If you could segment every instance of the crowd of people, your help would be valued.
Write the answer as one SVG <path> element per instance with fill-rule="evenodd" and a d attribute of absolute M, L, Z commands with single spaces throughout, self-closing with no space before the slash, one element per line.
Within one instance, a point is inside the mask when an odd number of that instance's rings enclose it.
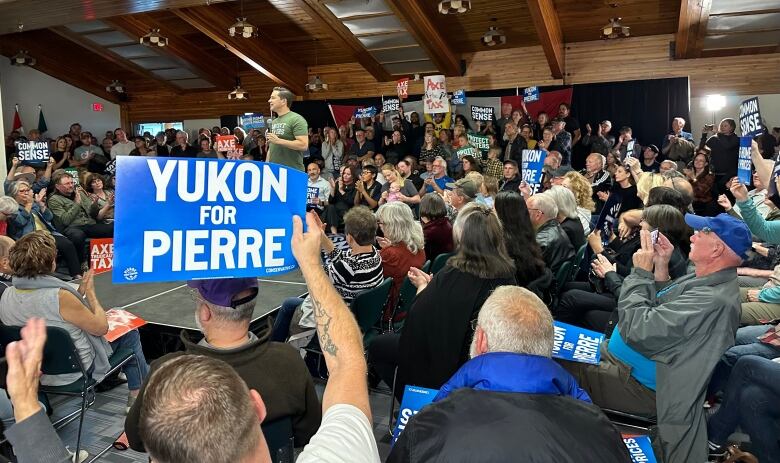
<path fill-rule="evenodd" d="M 698 145 L 679 116 L 662 142 L 640 147 L 627 126 L 614 133 L 610 121 L 580 125 L 566 103 L 553 118 L 504 105 L 499 119 L 472 129 L 463 115 L 398 114 L 387 131 L 383 113 L 370 120 L 351 120 L 343 126 L 309 130 L 291 110 L 288 90 L 275 89 L 268 103 L 284 122 L 286 133 L 233 131 L 247 159 L 278 162 L 308 173 L 307 217 L 294 217 L 292 249 L 308 286 L 308 296 L 280 301 L 271 331 L 260 337 L 248 329 L 253 309 L 262 292 L 255 278 L 190 281 L 200 338 L 182 332 L 183 349 L 147 364 L 135 330 L 112 343 L 101 342 L 107 324 L 89 272 L 84 273 L 85 239 L 113 234 L 112 164 L 118 155 L 218 157 L 212 136 L 228 129 L 202 130 L 192 145 L 182 131 L 129 142 L 121 128 L 100 144 L 75 123 L 69 135 L 55 141 L 57 152 L 45 166 L 27 166 L 13 160 L 0 206 L 10 239 L 0 239 L 0 274 L 6 286 L 0 299 L 0 323 L 25 327 L 21 341 L 7 347 L 10 418 L 17 422 L 5 432 L 21 461 L 49 462 L 69 458 L 29 390 L 37 388 L 43 323 L 67 329 L 79 349 L 82 362 L 99 381 L 106 355 L 120 346 L 137 352 L 136 362 L 124 369 L 130 392 L 125 428 L 130 446 L 161 462 L 275 461 L 262 429 L 280 419 L 291 418 L 295 446 L 304 448 L 297 461 L 379 461 L 367 391 L 384 383 L 399 401 L 407 384 L 439 390 L 435 400 L 409 421 L 386 461 L 630 461 L 628 449 L 604 410 L 633 414 L 648 421 L 657 460 L 672 463 L 715 461 L 729 454 L 729 438 L 737 429 L 750 436 L 749 450 L 765 463 L 780 459 L 780 252 L 780 215 L 769 191 L 780 135 L 752 143 L 753 177 L 749 186 L 737 179 L 738 140 L 734 119 L 723 119 L 716 133 L 706 126 Z M 552 359 L 554 320 L 604 333 L 598 365 Z M 362 334 L 349 307 L 360 293 L 380 286 L 387 277 L 393 280 L 376 336 Z M 522 150 L 545 149 L 544 175 L 538 192 L 522 179 Z M 308 348 L 321 351 L 326 368 L 312 368 L 286 340 L 312 335 Z M 72 277 L 83 277 L 78 291 L 50 275 L 59 255 Z M 490 148 L 461 155 L 471 132 L 489 136 Z M 417 289 L 407 311 L 399 311 L 405 281 Z M 328 377 L 321 401 L 315 391 L 312 376 Z M 42 377 L 41 384 L 65 384 L 73 378 Z M 422 269 L 440 257 L 447 262 L 430 274 Z M 572 168 L 584 149 L 583 170 Z M 76 176 L 62 170 L 67 164 L 78 168 Z M 605 207 L 614 223 L 604 226 Z"/>

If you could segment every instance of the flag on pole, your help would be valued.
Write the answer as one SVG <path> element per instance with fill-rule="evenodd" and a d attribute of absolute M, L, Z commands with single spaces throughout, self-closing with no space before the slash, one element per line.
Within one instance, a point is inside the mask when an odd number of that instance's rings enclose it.
<path fill-rule="evenodd" d="M 42 105 L 38 105 L 39 112 L 38 125 L 38 130 L 42 136 L 47 130 L 47 127 L 44 115 L 42 111 Z"/>
<path fill-rule="evenodd" d="M 19 104 L 15 105 L 15 111 L 12 129 L 12 131 L 17 131 L 24 132 L 23 126 L 20 115 L 19 116 L 18 105 Z"/>

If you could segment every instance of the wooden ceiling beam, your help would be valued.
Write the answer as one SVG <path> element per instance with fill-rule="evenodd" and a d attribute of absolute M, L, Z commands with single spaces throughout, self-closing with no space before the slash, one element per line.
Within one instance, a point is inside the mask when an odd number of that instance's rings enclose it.
<path fill-rule="evenodd" d="M 26 50 L 37 62 L 32 68 L 61 81 L 113 103 L 120 103 L 119 96 L 114 93 L 107 92 L 106 87 L 112 80 L 96 71 L 93 67 L 88 66 L 89 72 L 75 72 L 70 61 L 61 59 L 62 54 L 52 49 L 51 36 L 42 36 L 43 31 L 35 31 L 15 35 L 13 41 L 0 41 L 0 53 L 10 58 L 21 49 Z"/>
<path fill-rule="evenodd" d="M 563 79 L 565 72 L 563 36 L 558 15 L 552 0 L 527 0 L 528 5 L 532 20 L 536 27 L 540 42 L 548 62 L 552 77 L 556 79 Z"/>
<path fill-rule="evenodd" d="M 72 42 L 94 53 L 115 65 L 125 70 L 133 73 L 143 78 L 152 80 L 160 84 L 168 90 L 174 93 L 181 93 L 182 89 L 174 85 L 170 82 L 156 75 L 150 71 L 117 54 L 109 49 L 96 44 L 81 34 L 76 33 L 65 27 L 59 26 L 48 29 L 63 38 Z"/>
<path fill-rule="evenodd" d="M 384 68 L 352 33 L 323 3 L 317 0 L 294 0 L 296 5 L 302 9 L 320 26 L 324 29 L 325 33 L 343 47 L 351 52 L 354 59 L 372 76 L 379 82 L 384 82 L 392 80 L 392 76 Z"/>
<path fill-rule="evenodd" d="M 160 47 L 154 49 L 165 55 L 184 61 L 189 69 L 205 80 L 216 86 L 218 90 L 231 90 L 235 84 L 234 77 L 224 71 L 218 66 L 214 66 L 211 60 L 207 59 L 197 48 L 191 46 L 187 40 L 168 31 L 150 15 L 143 14 L 139 15 L 125 16 L 105 19 L 104 21 L 116 29 L 134 38 L 139 38 L 149 33 L 151 28 L 160 29 L 161 34 L 169 39 L 168 46 Z"/>
<path fill-rule="evenodd" d="M 424 3 L 418 0 L 386 0 L 387 4 L 399 19 L 407 26 L 408 30 L 425 51 L 431 60 L 445 76 L 462 76 L 460 58 L 453 52 L 452 48 L 430 18 L 429 14 L 425 8 Z"/>
<path fill-rule="evenodd" d="M 675 43 L 675 59 L 681 59 L 696 58 L 701 56 L 703 43 L 704 38 L 706 34 L 712 0 L 682 0 L 681 2 L 678 26 Z"/>
<path fill-rule="evenodd" d="M 304 94 L 308 75 L 306 67 L 284 52 L 280 46 L 274 43 L 272 39 L 259 32 L 260 36 L 255 38 L 230 37 L 228 33 L 229 27 L 236 22 L 236 18 L 224 9 L 216 7 L 198 7 L 174 10 L 173 13 L 261 73 L 280 85 L 288 88 L 298 95 Z"/>

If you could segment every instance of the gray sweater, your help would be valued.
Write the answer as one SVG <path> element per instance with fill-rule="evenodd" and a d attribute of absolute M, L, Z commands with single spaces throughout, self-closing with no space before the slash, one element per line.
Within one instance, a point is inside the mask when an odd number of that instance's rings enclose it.
<path fill-rule="evenodd" d="M 69 462 L 71 457 L 53 427 L 45 413 L 41 410 L 33 415 L 17 423 L 5 431 L 5 436 L 13 447 L 18 463 L 60 463 Z"/>

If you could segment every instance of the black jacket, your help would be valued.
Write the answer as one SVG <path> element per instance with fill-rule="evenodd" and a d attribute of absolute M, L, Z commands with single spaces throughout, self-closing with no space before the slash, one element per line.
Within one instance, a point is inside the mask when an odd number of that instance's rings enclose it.
<path fill-rule="evenodd" d="M 561 228 L 563 229 L 570 241 L 576 253 L 586 242 L 585 233 L 579 218 L 567 218 L 560 223 Z"/>
<path fill-rule="evenodd" d="M 724 174 L 728 179 L 737 175 L 737 162 L 740 142 L 739 137 L 735 134 L 726 135 L 719 133 L 707 139 L 706 144 L 711 150 L 711 168 L 713 173 L 717 175 Z"/>
<path fill-rule="evenodd" d="M 555 219 L 551 219 L 540 227 L 536 233 L 536 238 L 538 243 L 541 248 L 545 262 L 555 276 L 562 264 L 573 259 L 575 251 L 573 246 L 566 234 L 559 224 Z"/>
<path fill-rule="evenodd" d="M 477 390 L 463 388 L 456 391 L 443 401 L 430 405 L 414 416 L 396 443 L 386 463 L 493 463 L 515 462 L 532 463 L 596 462 L 602 463 L 630 462 L 631 458 L 618 432 L 596 405 L 565 396 Z"/>
<path fill-rule="evenodd" d="M 518 192 L 522 180 L 519 174 L 512 178 L 508 180 L 504 179 L 501 181 L 499 191 L 511 191 Z"/>
<path fill-rule="evenodd" d="M 527 140 L 518 133 L 513 142 L 506 140 L 502 146 L 502 152 L 501 159 L 506 160 L 506 153 L 507 145 L 510 145 L 509 152 L 509 159 L 517 162 L 518 166 L 522 165 L 522 151 L 527 148 Z"/>
<path fill-rule="evenodd" d="M 499 286 L 517 284 L 514 275 L 508 275 L 503 278 L 483 279 L 455 268 L 448 264 L 436 274 L 426 288 L 416 296 L 412 307 L 408 314 L 400 337 L 399 350 L 397 384 L 404 385 L 413 385 L 439 389 L 468 359 L 469 346 L 474 333 L 469 323 L 476 318 L 482 305 L 492 291 Z"/>

